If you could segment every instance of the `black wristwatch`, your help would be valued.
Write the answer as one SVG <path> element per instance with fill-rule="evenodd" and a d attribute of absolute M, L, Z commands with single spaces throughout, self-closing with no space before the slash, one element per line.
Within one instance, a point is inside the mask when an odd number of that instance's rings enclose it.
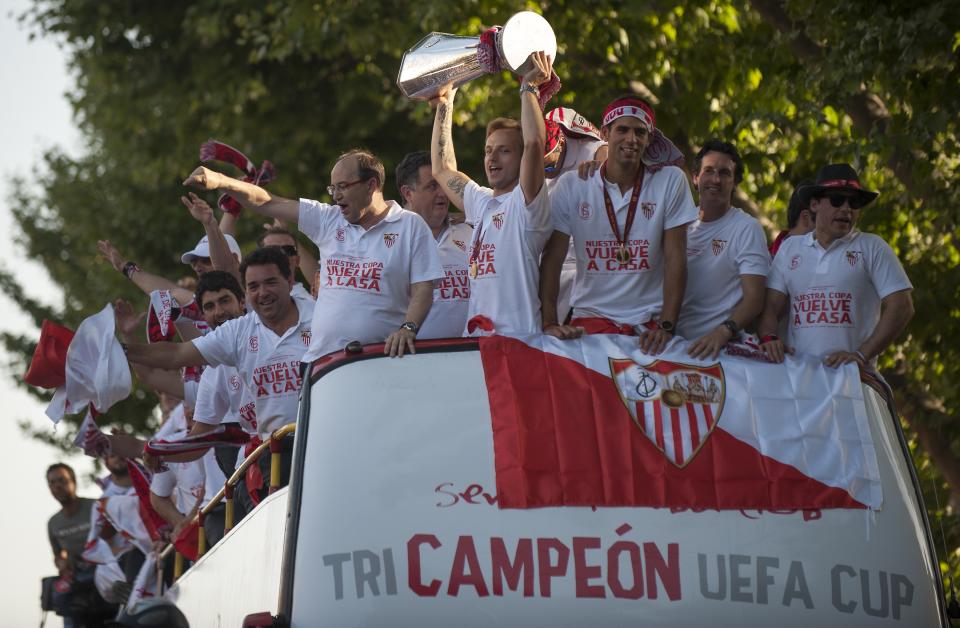
<path fill-rule="evenodd" d="M 731 338 L 735 338 L 739 337 L 741 330 L 738 324 L 732 319 L 727 319 L 720 324 L 725 327 L 729 330 L 731 334 Z"/>
<path fill-rule="evenodd" d="M 660 329 L 672 335 L 675 335 L 675 325 L 672 321 L 661 320 L 658 325 Z"/>
<path fill-rule="evenodd" d="M 419 326 L 416 323 L 411 321 L 408 321 L 403 323 L 400 327 L 400 329 L 406 329 L 413 332 L 416 336 L 419 330 Z"/>

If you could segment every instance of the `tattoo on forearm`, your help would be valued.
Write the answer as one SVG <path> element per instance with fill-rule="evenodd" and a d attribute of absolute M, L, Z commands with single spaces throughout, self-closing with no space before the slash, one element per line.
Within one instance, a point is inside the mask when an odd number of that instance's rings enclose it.
<path fill-rule="evenodd" d="M 468 181 L 466 177 L 457 175 L 447 181 L 447 185 L 450 190 L 461 198 L 464 196 L 464 189 Z"/>
<path fill-rule="evenodd" d="M 441 162 L 442 163 L 446 161 L 446 149 L 448 141 L 448 137 L 449 133 L 447 121 L 448 109 L 446 103 L 441 103 L 438 108 L 438 115 L 441 124 L 438 142 L 438 155 Z"/>

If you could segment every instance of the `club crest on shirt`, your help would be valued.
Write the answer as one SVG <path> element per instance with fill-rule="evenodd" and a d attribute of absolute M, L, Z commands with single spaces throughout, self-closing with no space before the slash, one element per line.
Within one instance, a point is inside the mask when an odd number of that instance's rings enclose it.
<path fill-rule="evenodd" d="M 258 352 L 259 346 L 259 341 L 257 336 L 249 336 L 249 347 L 251 352 Z"/>
<path fill-rule="evenodd" d="M 305 347 L 309 347 L 311 339 L 311 330 L 302 330 L 300 334 L 300 338 Z"/>
<path fill-rule="evenodd" d="M 682 468 L 689 464 L 705 444 L 721 417 L 725 398 L 725 379 L 723 369 L 719 363 L 706 367 L 660 360 L 647 364 L 640 364 L 631 359 L 618 359 L 610 358 L 611 375 L 633 423 L 673 465 Z"/>
<path fill-rule="evenodd" d="M 802 259 L 801 255 L 797 254 L 798 255 L 794 255 L 790 262 L 789 267 L 790 270 L 794 270 L 800 266 Z"/>
<path fill-rule="evenodd" d="M 719 255 L 723 250 L 728 240 L 712 239 L 712 251 L 715 256 Z"/>
<path fill-rule="evenodd" d="M 394 245 L 398 238 L 399 233 L 387 233 L 383 235 L 384 244 L 389 248 L 390 248 Z"/>
<path fill-rule="evenodd" d="M 492 216 L 492 221 L 495 227 L 499 230 L 502 228 L 504 219 L 504 212 L 500 212 Z"/>
<path fill-rule="evenodd" d="M 455 245 L 459 248 L 464 251 L 466 251 L 466 244 L 463 240 L 459 240 L 455 239 L 453 241 Z"/>
<path fill-rule="evenodd" d="M 651 219 L 656 209 L 656 202 L 641 202 L 641 210 L 643 214 L 646 219 Z"/>
<path fill-rule="evenodd" d="M 338 228 L 336 232 L 336 240 L 339 242 L 343 242 L 345 239 L 345 230 L 342 228 Z"/>
<path fill-rule="evenodd" d="M 583 220 L 588 220 L 592 217 L 593 213 L 592 208 L 590 204 L 584 201 L 579 204 L 578 209 L 578 213 L 579 217 Z"/>
<path fill-rule="evenodd" d="M 231 391 L 235 391 L 239 390 L 240 386 L 240 380 L 237 375 L 233 375 L 229 378 L 228 385 Z"/>
<path fill-rule="evenodd" d="M 847 251 L 845 254 L 846 261 L 852 266 L 856 266 L 862 255 L 862 251 Z"/>

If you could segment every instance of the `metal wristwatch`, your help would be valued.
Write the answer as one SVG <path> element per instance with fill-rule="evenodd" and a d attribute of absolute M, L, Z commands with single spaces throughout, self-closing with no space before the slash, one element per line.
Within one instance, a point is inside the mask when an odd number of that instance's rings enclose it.
<path fill-rule="evenodd" d="M 739 337 L 741 330 L 738 324 L 732 319 L 726 319 L 720 324 L 729 330 L 731 334 L 731 338 L 735 338 Z"/>
<path fill-rule="evenodd" d="M 675 327 L 674 323 L 670 321 L 663 320 L 659 322 L 659 328 L 664 331 L 665 331 L 672 335 L 675 335 Z"/>
<path fill-rule="evenodd" d="M 406 329 L 413 332 L 416 336 L 419 330 L 419 326 L 416 323 L 411 321 L 408 321 L 403 323 L 400 327 L 400 329 Z"/>
<path fill-rule="evenodd" d="M 531 85 L 527 83 L 523 83 L 520 88 L 520 94 L 521 96 L 526 92 L 532 93 L 535 97 L 539 98 L 540 94 L 538 86 Z"/>

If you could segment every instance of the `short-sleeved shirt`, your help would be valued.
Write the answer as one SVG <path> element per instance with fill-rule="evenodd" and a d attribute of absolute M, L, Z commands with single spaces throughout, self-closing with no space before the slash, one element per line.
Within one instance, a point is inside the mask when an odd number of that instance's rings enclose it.
<path fill-rule="evenodd" d="M 393 201 L 388 201 L 387 215 L 368 230 L 344 220 L 339 207 L 301 198 L 299 209 L 299 229 L 318 246 L 321 263 L 320 285 L 313 322 L 313 340 L 304 360 L 311 361 L 330 352 L 341 350 L 351 341 L 366 343 L 382 342 L 404 322 L 409 304 L 411 284 L 440 279 L 444 274 L 430 229 L 420 215 L 403 209 Z"/>
<path fill-rule="evenodd" d="M 856 351 L 873 332 L 879 320 L 882 299 L 893 293 L 913 288 L 898 259 L 888 244 L 876 235 L 855 231 L 833 242 L 825 250 L 815 238 L 814 232 L 789 238 L 783 242 L 774 259 L 766 286 L 787 295 L 789 300 L 787 316 L 788 330 L 787 344 L 800 352 L 823 357 L 835 351 Z"/>
<path fill-rule="evenodd" d="M 770 258 L 762 228 L 757 220 L 737 208 L 731 208 L 717 220 L 706 222 L 698 219 L 687 227 L 687 281 L 684 299 L 677 325 L 677 334 L 693 341 L 708 333 L 727 320 L 742 297 L 741 275 L 767 276 L 770 265 Z"/>
<path fill-rule="evenodd" d="M 527 206 L 521 184 L 517 184 L 512 191 L 495 197 L 492 190 L 471 181 L 464 188 L 464 206 L 467 222 L 475 225 L 474 236 L 470 248 L 471 258 L 476 251 L 477 277 L 472 277 L 468 319 L 481 315 L 491 319 L 496 332 L 508 334 L 540 333 L 541 327 L 539 292 L 539 263 L 542 252 L 552 228 L 547 186 L 543 185 L 531 203 Z"/>
<path fill-rule="evenodd" d="M 79 506 L 77 510 L 72 516 L 68 516 L 61 510 L 54 514 L 49 520 L 47 525 L 49 542 L 55 555 L 59 555 L 61 549 L 66 550 L 69 562 L 73 564 L 83 551 L 91 524 L 91 513 L 96 500 L 85 498 L 79 498 Z"/>
<path fill-rule="evenodd" d="M 194 412 L 194 421 L 210 425 L 219 425 L 223 423 L 238 423 L 240 419 L 240 411 L 243 386 L 238 370 L 232 366 L 207 367 L 201 376 L 196 405 Z M 242 425 L 248 432 L 257 433 L 247 425 Z"/>
<path fill-rule="evenodd" d="M 174 501 L 180 513 L 187 514 L 194 508 L 199 498 L 201 507 L 206 505 L 225 483 L 225 478 L 216 461 L 212 448 L 206 452 L 200 459 L 187 462 L 167 462 L 168 470 L 155 474 L 151 480 L 150 491 L 161 497 L 168 497 L 175 495 Z"/>
<path fill-rule="evenodd" d="M 599 169 L 587 180 L 581 180 L 576 172 L 567 173 L 550 189 L 555 229 L 573 238 L 577 259 L 577 279 L 572 298 L 573 317 L 603 317 L 619 324 L 638 325 L 658 318 L 662 310 L 664 269 L 663 254 L 663 234 L 665 230 L 685 225 L 697 219 L 698 212 L 693 202 L 688 182 L 682 170 L 673 166 L 667 166 L 655 172 L 646 171 L 627 245 L 632 260 L 624 264 L 616 260 L 619 244 L 607 214 L 603 190 L 607 189 L 622 238 L 633 187 L 621 193 L 619 185 L 608 182 L 602 177 Z"/>
<path fill-rule="evenodd" d="M 280 336 L 263 324 L 255 312 L 227 321 L 207 335 L 192 341 L 210 366 L 234 366 L 255 405 L 257 430 L 261 436 L 266 436 L 279 427 L 296 421 L 300 390 L 302 383 L 300 364 L 310 343 L 313 309 L 306 302 L 293 300 L 299 314 L 299 320 Z M 245 422 L 241 410 L 241 425 Z"/>
<path fill-rule="evenodd" d="M 465 327 L 469 303 L 470 287 L 468 268 L 468 251 L 473 235 L 473 227 L 464 223 L 446 225 L 437 239 L 437 249 L 445 277 L 435 282 L 432 305 L 427 317 L 421 327 L 418 337 L 422 339 L 460 337 Z"/>

